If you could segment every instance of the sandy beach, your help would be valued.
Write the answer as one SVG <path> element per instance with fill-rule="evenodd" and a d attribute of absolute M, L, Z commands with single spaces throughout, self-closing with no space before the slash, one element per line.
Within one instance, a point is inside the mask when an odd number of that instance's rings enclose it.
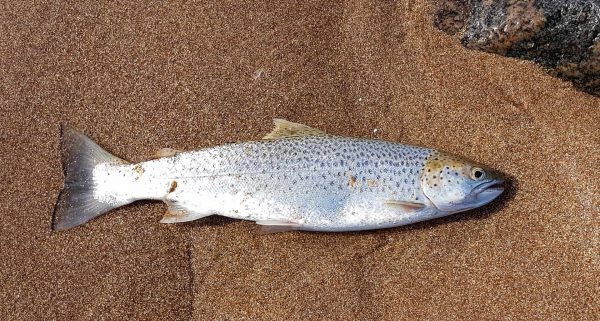
<path fill-rule="evenodd" d="M 48 2 L 37 4 L 9 0 L 0 12 L 0 118 L 1 174 L 0 273 L 0 314 L 3 320 L 369 320 L 592 319 L 600 314 L 600 99 L 575 90 L 570 83 L 554 78 L 532 63 L 464 49 L 457 40 L 433 27 L 431 5 L 420 1 L 277 2 L 257 1 L 154 2 L 150 3 L 85 1 L 71 5 Z M 503 171 L 512 177 L 511 188 L 490 206 L 441 219 L 388 230 L 343 234 L 296 232 L 261 235 L 254 223 L 214 217 L 179 225 L 158 224 L 167 206 L 156 202 L 137 202 L 109 213 L 81 227 L 62 232 L 50 231 L 52 210 L 63 181 L 58 146 L 61 121 L 82 130 L 113 154 L 133 162 L 148 159 L 160 148 L 193 149 L 235 141 L 259 139 L 272 129 L 272 118 L 284 118 L 340 135 L 376 138 L 431 147 L 470 158 Z"/>

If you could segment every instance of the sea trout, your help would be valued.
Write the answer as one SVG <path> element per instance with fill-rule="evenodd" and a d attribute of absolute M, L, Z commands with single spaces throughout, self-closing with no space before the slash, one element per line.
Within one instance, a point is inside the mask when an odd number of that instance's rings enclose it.
<path fill-rule="evenodd" d="M 191 221 L 211 215 L 218 215 L 257 222 L 267 232 L 298 230 L 337 232 L 388 228 L 436 218 L 476 208 L 491 202 L 503 192 L 502 179 L 496 171 L 452 155 L 427 148 L 407 145 L 380 140 L 334 136 L 304 125 L 276 119 L 275 129 L 261 140 L 228 144 L 194 151 L 183 152 L 167 149 L 161 150 L 159 158 L 135 164 L 131 164 L 108 153 L 86 136 L 70 127 L 63 125 L 61 139 L 61 152 L 65 183 L 56 203 L 53 219 L 53 230 L 64 230 L 78 226 L 115 208 L 143 199 L 164 201 L 169 208 L 160 222 L 171 223 Z"/>

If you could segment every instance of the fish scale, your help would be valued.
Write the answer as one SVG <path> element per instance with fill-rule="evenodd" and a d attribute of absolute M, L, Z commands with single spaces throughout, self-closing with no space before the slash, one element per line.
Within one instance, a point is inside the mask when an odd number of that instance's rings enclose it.
<path fill-rule="evenodd" d="M 431 149 L 379 140 L 333 136 L 301 124 L 279 121 L 274 131 L 263 140 L 234 143 L 187 152 L 178 152 L 173 155 L 135 164 L 129 164 L 110 155 L 82 134 L 72 131 L 63 136 L 63 161 L 66 173 L 75 172 L 90 177 L 84 181 L 90 183 L 84 193 L 66 183 L 63 196 L 57 203 L 59 223 L 74 220 L 65 226 L 78 225 L 108 210 L 142 199 L 162 200 L 168 205 L 168 211 L 160 222 L 167 223 L 185 222 L 216 214 L 233 218 L 254 221 L 272 230 L 352 231 L 398 226 L 449 214 L 452 211 L 441 211 L 426 192 L 452 183 L 441 179 L 441 174 L 433 175 L 431 169 L 440 170 L 448 163 L 446 172 L 465 175 L 464 166 L 474 167 L 469 163 Z M 91 207 L 93 216 L 82 218 L 74 214 L 74 210 L 89 211 Z M 84 157 L 72 157 L 74 149 L 91 151 Z M 451 196 L 459 190 L 439 190 Z M 72 206 L 82 199 L 88 203 L 83 206 Z"/>
<path fill-rule="evenodd" d="M 129 198 L 163 200 L 186 213 L 186 220 L 195 219 L 212 214 L 261 222 L 281 222 L 312 230 L 339 230 L 362 229 L 366 226 L 380 227 L 387 224 L 397 224 L 395 209 L 387 220 L 382 220 L 382 216 L 391 210 L 385 207 L 385 199 L 417 199 L 423 197 L 416 179 L 432 150 L 376 140 L 359 139 L 331 136 L 309 136 L 250 142 L 237 143 L 191 152 L 179 153 L 173 156 L 149 161 L 134 165 L 107 165 L 97 174 L 121 172 L 126 176 L 134 172 L 134 166 L 144 172 L 138 179 L 131 180 L 130 186 L 122 185 L 124 189 L 137 191 L 135 195 L 125 191 Z M 178 186 L 174 191 L 168 192 L 172 184 Z M 365 215 L 365 208 L 369 208 L 370 215 Z M 356 218 L 358 211 L 362 219 Z M 113 191 L 117 195 L 123 191 Z"/>

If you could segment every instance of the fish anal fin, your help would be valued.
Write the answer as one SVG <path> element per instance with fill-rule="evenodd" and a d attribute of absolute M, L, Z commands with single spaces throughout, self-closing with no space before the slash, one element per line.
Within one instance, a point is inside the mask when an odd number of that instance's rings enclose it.
<path fill-rule="evenodd" d="M 400 209 L 404 211 L 405 212 L 412 212 L 420 210 L 426 207 L 426 205 L 422 203 L 415 201 L 390 200 L 386 200 L 384 205 L 391 207 Z"/>
<path fill-rule="evenodd" d="M 191 221 L 212 215 L 214 213 L 205 213 L 194 211 L 187 209 L 177 203 L 178 202 L 171 201 L 166 202 L 168 206 L 167 210 L 160 221 L 160 223 L 178 223 Z"/>
<path fill-rule="evenodd" d="M 177 211 L 177 212 L 170 209 L 167 209 L 167 210 L 163 216 L 160 221 L 160 223 L 175 223 L 188 221 L 184 218 L 189 215 L 184 211 Z"/>
<path fill-rule="evenodd" d="M 170 148 L 163 148 L 161 149 L 160 149 L 155 153 L 154 158 L 158 158 L 174 156 L 182 151 Z"/>
<path fill-rule="evenodd" d="M 274 119 L 275 128 L 268 134 L 261 139 L 276 139 L 292 137 L 307 136 L 319 136 L 328 135 L 328 134 L 318 129 L 307 126 L 302 124 L 296 123 L 291 122 L 283 119 Z"/>
<path fill-rule="evenodd" d="M 256 221 L 256 224 L 261 225 L 259 234 L 270 234 L 290 231 L 297 230 L 300 226 L 300 224 L 296 222 L 288 220 L 265 220 L 261 221 Z"/>

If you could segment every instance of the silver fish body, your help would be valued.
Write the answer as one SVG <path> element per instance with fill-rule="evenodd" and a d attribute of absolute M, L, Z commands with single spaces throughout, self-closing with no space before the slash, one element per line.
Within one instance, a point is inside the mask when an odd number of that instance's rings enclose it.
<path fill-rule="evenodd" d="M 95 202 L 113 208 L 142 199 L 162 200 L 170 207 L 161 222 L 170 223 L 189 221 L 215 214 L 238 219 L 251 220 L 272 230 L 351 231 L 384 228 L 408 224 L 450 214 L 461 210 L 440 210 L 426 188 L 438 188 L 439 178 L 445 183 L 464 175 L 464 161 L 431 149 L 377 140 L 353 138 L 328 135 L 308 127 L 299 127 L 300 134 L 286 132 L 279 137 L 257 141 L 236 143 L 187 152 L 135 164 L 104 160 L 94 163 L 91 172 L 91 194 Z M 431 169 L 439 170 L 440 159 L 450 166 L 442 166 L 441 174 L 431 176 Z M 501 193 L 495 178 L 490 186 L 496 191 L 490 201 Z M 285 126 L 304 126 L 286 122 Z"/>

